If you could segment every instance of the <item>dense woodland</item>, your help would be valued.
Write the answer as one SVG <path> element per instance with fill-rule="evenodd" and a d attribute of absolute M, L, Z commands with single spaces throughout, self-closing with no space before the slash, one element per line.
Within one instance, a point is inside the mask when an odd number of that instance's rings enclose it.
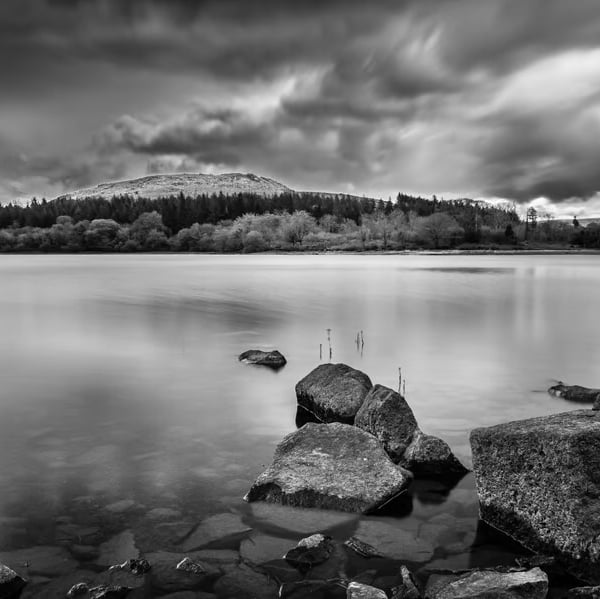
<path fill-rule="evenodd" d="M 189 197 L 182 195 L 151 199 L 128 196 L 78 199 L 60 198 L 49 202 L 33 200 L 28 206 L 12 205 L 0 206 L 0 251 L 75 252 L 83 251 L 108 252 L 164 251 L 215 252 L 386 250 L 459 248 L 466 249 L 491 248 L 563 247 L 571 245 L 593 248 L 600 248 L 600 226 L 579 227 L 577 222 L 569 223 L 553 220 L 530 209 L 523 223 L 513 207 L 499 207 L 466 199 L 446 201 L 399 194 L 394 202 L 342 195 L 307 193 L 286 193 L 271 197 L 241 193 L 234 195 L 220 195 Z"/>

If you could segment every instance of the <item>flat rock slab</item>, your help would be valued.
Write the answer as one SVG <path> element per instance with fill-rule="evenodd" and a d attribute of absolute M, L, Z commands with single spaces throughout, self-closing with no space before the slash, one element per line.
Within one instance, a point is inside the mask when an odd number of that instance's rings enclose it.
<path fill-rule="evenodd" d="M 26 579 L 32 576 L 45 576 L 54 577 L 67 574 L 75 570 L 78 565 L 65 548 L 53 546 L 35 546 L 35 547 L 0 553 L 0 563 L 4 564 L 13 570 L 22 577 Z"/>
<path fill-rule="evenodd" d="M 114 536 L 110 539 L 99 546 L 99 555 L 95 562 L 99 565 L 106 566 L 110 566 L 122 563 L 127 560 L 138 558 L 140 554 L 138 549 L 135 544 L 135 538 L 132 531 L 126 530 Z"/>
<path fill-rule="evenodd" d="M 358 523 L 359 516 L 355 514 L 325 510 L 294 507 L 287 505 L 277 505 L 258 502 L 251 505 L 252 516 L 263 529 L 280 529 L 295 534 L 307 535 L 319 532 L 325 532 L 333 528 L 342 526 L 347 527 Z"/>
<path fill-rule="evenodd" d="M 434 551 L 433 545 L 425 539 L 419 539 L 413 531 L 401 529 L 401 524 L 388 519 L 365 519 L 360 522 L 353 539 L 369 546 L 381 557 L 402 561 L 425 562 L 432 558 Z"/>
<path fill-rule="evenodd" d="M 340 422 L 352 424 L 356 415 L 372 386 L 371 380 L 366 374 L 347 365 L 341 364 L 323 364 L 317 367 L 296 384 L 295 388 L 298 404 L 324 422 Z"/>
<path fill-rule="evenodd" d="M 251 532 L 251 529 L 244 523 L 239 515 L 231 513 L 224 513 L 211 516 L 202 521 L 189 537 L 186 538 L 181 544 L 182 551 L 189 551 L 206 546 L 217 541 L 239 536 L 241 537 Z"/>
<path fill-rule="evenodd" d="M 471 434 L 474 469 L 482 519 L 535 551 L 556 557 L 569 571 L 587 582 L 600 583 L 600 413 L 590 410 L 579 410 L 554 415 L 507 423 L 492 427 L 475 429 Z"/>
<path fill-rule="evenodd" d="M 434 575 L 429 578 L 424 595 L 429 599 L 488 599 L 495 597 L 502 599 L 545 599 L 548 591 L 548 577 L 541 569 L 535 568 L 528 571 L 501 572 L 494 570 L 477 570 L 459 575 Z"/>
<path fill-rule="evenodd" d="M 584 403 L 589 403 L 600 402 L 600 389 L 589 388 L 577 385 L 568 385 L 561 383 L 548 388 L 548 393 L 553 396 L 562 398 L 569 401 Z"/>
<path fill-rule="evenodd" d="M 373 511 L 405 491 L 413 475 L 391 461 L 375 437 L 355 427 L 340 423 L 324 424 L 309 423 L 287 436 L 277 447 L 272 465 L 258 477 L 245 498 L 249 502 L 260 500 L 302 507 L 313 507 L 365 513 Z"/>
<path fill-rule="evenodd" d="M 239 360 L 249 364 L 265 366 L 275 369 L 278 369 L 284 366 L 287 362 L 286 358 L 277 350 L 269 351 L 268 352 L 259 350 L 248 350 L 239 355 Z"/>

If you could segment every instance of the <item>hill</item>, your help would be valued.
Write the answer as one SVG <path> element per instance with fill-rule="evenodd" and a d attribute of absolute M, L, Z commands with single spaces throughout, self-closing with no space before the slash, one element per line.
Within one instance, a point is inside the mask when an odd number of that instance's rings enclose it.
<path fill-rule="evenodd" d="M 105 198 L 109 199 L 115 196 L 128 196 L 155 199 L 162 197 L 177 196 L 182 193 L 185 197 L 195 197 L 201 195 L 213 195 L 217 194 L 232 195 L 240 193 L 254 194 L 269 197 L 293 191 L 290 188 L 272 179 L 252 174 L 232 173 L 226 173 L 217 175 L 205 174 L 189 174 L 169 174 L 151 175 L 136 179 L 105 183 L 63 194 L 59 199 Z"/>

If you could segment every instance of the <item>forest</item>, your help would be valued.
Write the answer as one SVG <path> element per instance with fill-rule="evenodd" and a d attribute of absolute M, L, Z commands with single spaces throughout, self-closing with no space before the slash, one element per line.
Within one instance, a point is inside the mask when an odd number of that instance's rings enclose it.
<path fill-rule="evenodd" d="M 530 208 L 524 222 L 519 217 L 514 206 L 497 206 L 467 199 L 441 200 L 398 194 L 395 200 L 384 201 L 345 195 L 291 192 L 269 197 L 243 193 L 232 195 L 171 196 L 154 199 L 127 196 L 75 199 L 64 197 L 50 201 L 33 199 L 26 207 L 13 204 L 0 206 L 0 252 L 128 252 L 153 251 L 214 252 L 302 251 L 394 251 L 424 249 L 513 249 L 581 247 L 600 248 L 600 225 L 580 227 L 575 218 L 573 222 L 557 221 Z"/>

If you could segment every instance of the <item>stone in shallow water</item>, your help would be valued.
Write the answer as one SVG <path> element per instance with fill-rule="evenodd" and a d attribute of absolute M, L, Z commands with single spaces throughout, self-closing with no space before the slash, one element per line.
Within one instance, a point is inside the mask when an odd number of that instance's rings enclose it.
<path fill-rule="evenodd" d="M 36 575 L 53 577 L 67 574 L 73 571 L 77 568 L 77 562 L 72 558 L 67 550 L 62 547 L 50 546 L 35 546 L 35 547 L 0 553 L 0 563 L 5 564 L 15 571 L 24 578 Z"/>
<path fill-rule="evenodd" d="M 0 564 L 0 598 L 4 599 L 4 598 L 8 599 L 18 596 L 20 591 L 26 584 L 25 580 L 21 577 L 13 570 L 6 565 Z"/>
<path fill-rule="evenodd" d="M 260 534 L 257 534 L 243 540 L 240 546 L 240 555 L 245 560 L 257 564 L 261 564 L 273 560 L 281 559 L 294 543 L 288 539 Z"/>
<path fill-rule="evenodd" d="M 488 599 L 495 597 L 506 599 L 545 599 L 548 591 L 548 576 L 538 568 L 527 571 L 500 572 L 495 570 L 477 570 L 458 575 L 433 575 L 428 579 L 425 594 L 429 599 Z"/>
<path fill-rule="evenodd" d="M 250 505 L 252 516 L 261 527 L 269 526 L 302 535 L 324 531 L 341 526 L 349 526 L 358 523 L 359 516 L 355 514 L 328 510 L 312 509 L 283 505 L 279 505 L 257 502 Z"/>
<path fill-rule="evenodd" d="M 352 424 L 356 415 L 372 385 L 371 381 L 366 374 L 345 364 L 321 364 L 298 382 L 295 388 L 298 404 L 324 422 L 341 422 Z"/>
<path fill-rule="evenodd" d="M 555 556 L 575 575 L 588 582 L 600 582 L 600 511 L 597 504 L 600 499 L 600 413 L 589 410 L 579 410 L 571 412 L 507 423 L 492 427 L 475 429 L 471 434 L 474 469 L 482 519 L 515 539 L 532 550 Z"/>
<path fill-rule="evenodd" d="M 161 551 L 149 554 L 147 558 L 151 565 L 151 569 L 149 573 L 150 581 L 153 588 L 163 593 L 181 590 L 208 589 L 212 583 L 221 573 L 216 566 L 201 561 L 194 556 L 189 556 L 189 560 L 195 564 L 195 568 L 177 568 L 188 555 Z"/>
<path fill-rule="evenodd" d="M 278 369 L 284 366 L 287 362 L 286 358 L 277 350 L 270 351 L 268 352 L 260 350 L 248 350 L 239 355 L 239 360 L 250 364 L 266 366 L 274 369 Z"/>
<path fill-rule="evenodd" d="M 273 462 L 269 468 L 258 477 L 245 498 L 249 502 L 260 500 L 304 507 L 313 507 L 363 513 L 375 510 L 405 491 L 412 477 L 409 472 L 393 464 L 378 441 L 372 435 L 355 427 L 340 423 L 324 424 L 309 423 L 288 436 L 277 446 Z"/>
<path fill-rule="evenodd" d="M 401 524 L 396 522 L 392 519 L 365 519 L 360 522 L 353 538 L 370 546 L 380 555 L 389 559 L 404 561 L 425 562 L 433 557 L 434 547 L 428 542 L 415 536 L 413 532 L 402 529 Z"/>
<path fill-rule="evenodd" d="M 277 583 L 263 573 L 254 570 L 245 565 L 241 564 L 236 570 L 228 573 L 217 581 L 214 586 L 214 590 L 218 597 L 225 599 L 276 599 L 278 596 L 278 587 Z"/>
<path fill-rule="evenodd" d="M 126 530 L 113 537 L 100 545 L 99 550 L 100 554 L 96 561 L 97 565 L 108 566 L 118 564 L 130 559 L 134 559 L 139 557 L 139 551 L 135 544 L 135 539 L 132 531 Z"/>
<path fill-rule="evenodd" d="M 331 538 L 319 533 L 310 536 L 300 540 L 294 549 L 290 549 L 283 558 L 295 567 L 305 567 L 309 568 L 326 561 L 332 554 L 334 550 L 334 544 Z"/>
<path fill-rule="evenodd" d="M 248 534 L 252 530 L 242 520 L 239 515 L 231 513 L 224 513 L 211 516 L 202 521 L 194 531 L 181 544 L 182 551 L 189 551 L 203 547 L 215 542 L 236 537 L 241 537 Z"/>
<path fill-rule="evenodd" d="M 347 599 L 387 599 L 387 594 L 382 590 L 372 586 L 356 582 L 352 582 L 348 585 L 347 592 Z"/>
<path fill-rule="evenodd" d="M 600 586 L 587 586 L 585 587 L 576 587 L 571 589 L 567 592 L 566 599 L 600 599 Z"/>
<path fill-rule="evenodd" d="M 428 435 L 417 429 L 410 444 L 407 448 L 400 461 L 401 465 L 413 472 L 415 476 L 424 477 L 453 477 L 457 476 L 461 477 L 468 472 L 467 468 L 455 457 L 447 443 L 438 437 Z"/>
<path fill-rule="evenodd" d="M 562 398 L 571 401 L 581 403 L 591 403 L 600 401 L 600 389 L 589 388 L 577 385 L 567 385 L 561 382 L 549 388 L 548 393 L 553 396 Z"/>
<path fill-rule="evenodd" d="M 176 519 L 181 517 L 181 512 L 178 510 L 170 508 L 154 508 L 145 515 L 152 520 L 165 520 Z"/>
<path fill-rule="evenodd" d="M 134 508 L 138 507 L 135 501 L 130 499 L 124 499 L 112 503 L 105 506 L 106 510 L 112 513 L 118 514 L 126 512 Z"/>

